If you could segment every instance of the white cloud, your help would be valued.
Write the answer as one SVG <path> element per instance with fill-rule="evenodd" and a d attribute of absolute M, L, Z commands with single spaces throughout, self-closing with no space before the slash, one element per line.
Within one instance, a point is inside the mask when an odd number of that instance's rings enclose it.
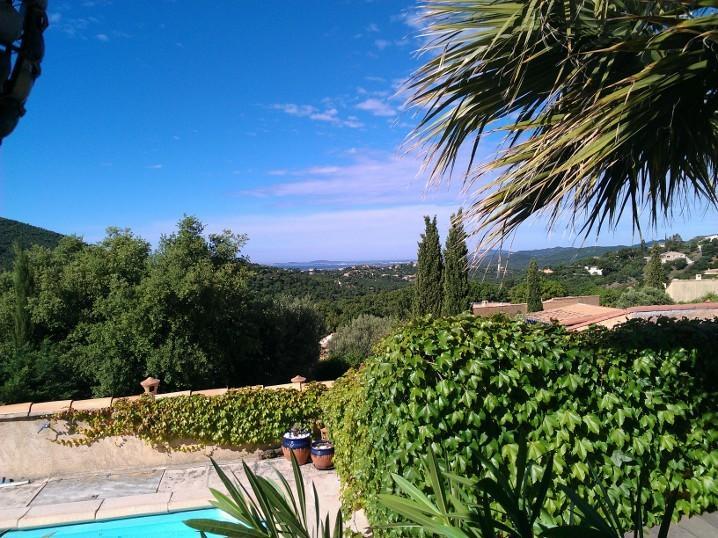
<path fill-rule="evenodd" d="M 388 104 L 376 98 L 369 98 L 356 105 L 356 108 L 370 113 L 375 116 L 386 117 L 391 117 L 396 115 L 396 110 Z"/>
<path fill-rule="evenodd" d="M 374 209 L 356 209 L 324 211 L 295 215 L 290 214 L 272 215 L 257 214 L 240 216 L 212 217 L 206 219 L 208 231 L 214 232 L 229 228 L 238 232 L 247 233 L 250 239 L 246 251 L 253 261 L 266 263 L 323 259 L 355 260 L 368 259 L 413 259 L 416 254 L 416 245 L 424 226 L 423 215 L 437 215 L 443 229 L 448 225 L 450 214 L 456 211 L 455 205 L 443 205 L 427 203 Z"/>
<path fill-rule="evenodd" d="M 372 33 L 376 33 L 380 31 L 380 30 L 377 24 L 375 23 L 371 23 L 366 27 L 366 31 Z"/>
<path fill-rule="evenodd" d="M 291 103 L 280 103 L 271 105 L 271 109 L 279 110 L 289 115 L 303 118 L 307 118 L 313 121 L 326 122 L 334 125 L 352 128 L 359 128 L 364 127 L 362 123 L 352 116 L 347 119 L 342 118 L 336 108 L 328 106 L 324 109 L 320 109 L 312 105 L 302 105 Z"/>
<path fill-rule="evenodd" d="M 391 45 L 391 41 L 390 41 L 383 39 L 376 39 L 374 42 L 375 47 L 380 50 L 384 50 L 385 49 Z"/>
<path fill-rule="evenodd" d="M 159 164 L 159 163 L 157 164 L 152 164 L 147 166 L 146 168 L 149 169 L 161 169 L 163 168 L 163 164 Z"/>
<path fill-rule="evenodd" d="M 319 112 L 310 114 L 309 118 L 316 121 L 327 121 L 325 122 L 335 123 L 339 122 L 338 114 L 338 110 L 334 108 Z"/>
<path fill-rule="evenodd" d="M 284 181 L 238 192 L 241 197 L 249 196 L 270 200 L 276 204 L 295 206 L 313 206 L 352 207 L 381 204 L 411 204 L 422 203 L 428 199 L 436 203 L 446 203 L 457 202 L 460 198 L 459 187 L 426 190 L 426 176 L 420 173 L 422 163 L 418 156 L 388 154 L 382 153 L 371 155 L 366 152 L 350 152 L 351 163 L 343 166 L 331 165 L 322 165 L 293 170 L 282 169 L 280 174 L 288 179 Z M 277 176 L 276 171 L 269 171 L 269 175 Z"/>
<path fill-rule="evenodd" d="M 110 37 L 103 33 L 96 34 L 96 39 L 103 42 L 108 42 Z"/>
<path fill-rule="evenodd" d="M 392 17 L 392 21 L 399 21 L 403 23 L 413 30 L 415 31 L 424 29 L 425 24 L 421 17 L 425 16 L 421 10 L 409 8 L 402 10 L 400 14 Z"/>

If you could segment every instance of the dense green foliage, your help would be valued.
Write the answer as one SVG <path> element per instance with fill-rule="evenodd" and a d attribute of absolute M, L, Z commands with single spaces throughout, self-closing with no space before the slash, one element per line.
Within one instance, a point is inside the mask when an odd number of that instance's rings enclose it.
<path fill-rule="evenodd" d="M 569 295 L 567 288 L 558 280 L 553 278 L 547 278 L 539 276 L 538 280 L 539 294 L 539 303 L 541 299 L 546 300 L 557 297 Z M 511 287 L 508 291 L 508 299 L 514 303 L 523 303 L 527 302 L 528 294 L 528 274 L 526 279 Z M 575 295 L 582 295 L 582 293 L 575 293 Z"/>
<path fill-rule="evenodd" d="M 294 424 L 311 430 L 321 415 L 320 400 L 326 389 L 323 384 L 307 384 L 302 391 L 290 389 L 241 388 L 220 396 L 207 397 L 199 395 L 154 399 L 146 396 L 134 401 L 124 400 L 113 402 L 112 408 L 96 411 L 68 411 L 55 416 L 52 420 L 69 423 L 71 435 L 67 438 L 60 437 L 58 441 L 72 445 L 87 445 L 104 438 L 115 436 L 135 436 L 153 446 L 181 450 L 190 450 L 208 445 L 237 447 L 257 445 L 278 444 L 283 434 Z"/>
<path fill-rule="evenodd" d="M 356 366 L 371 355 L 375 345 L 392 331 L 397 325 L 397 320 L 390 318 L 382 318 L 370 315 L 362 314 L 355 318 L 347 325 L 338 328 L 328 346 L 329 357 L 333 359 L 340 359 L 352 366 Z"/>
<path fill-rule="evenodd" d="M 0 273 L 0 384 L 3 401 L 42 400 L 48 395 L 77 397 L 132 394 L 139 391 L 138 382 L 149 374 L 161 379 L 163 390 L 282 383 L 298 373 L 308 374 L 319 353 L 319 340 L 324 333 L 322 318 L 309 301 L 285 296 L 261 297 L 249 288 L 250 269 L 240 253 L 246 237 L 228 232 L 204 236 L 202 224 L 189 216 L 180 221 L 177 232 L 163 237 L 154 253 L 147 242 L 126 231 L 111 228 L 103 242 L 90 246 L 73 237 L 64 237 L 55 249 L 35 246 L 27 252 L 32 292 L 25 305 L 32 323 L 32 337 L 23 348 L 13 344 L 16 292 L 11 273 Z M 43 372 L 63 372 L 58 377 L 43 377 Z M 23 385 L 21 373 L 29 372 Z"/>
<path fill-rule="evenodd" d="M 446 453 L 456 472 L 471 479 L 481 468 L 481 458 L 516 460 L 518 435 L 526 435 L 530 461 L 552 451 L 558 486 L 569 485 L 591 502 L 597 492 L 587 486 L 591 472 L 606 486 L 623 522 L 631 512 L 630 491 L 635 491 L 642 467 L 646 477 L 644 505 L 651 525 L 662 511 L 666 494 L 678 491 L 681 497 L 676 506 L 677 514 L 693 514 L 718 505 L 718 463 L 716 410 L 718 395 L 706 385 L 703 375 L 715 368 L 716 360 L 709 337 L 715 337 L 715 323 L 695 322 L 632 323 L 631 328 L 641 331 L 612 332 L 604 330 L 580 334 L 566 333 L 562 328 L 502 320 L 462 317 L 411 322 L 400 334 L 386 340 L 381 352 L 335 385 L 325 403 L 325 417 L 337 447 L 336 467 L 342 479 L 348 506 L 364 505 L 372 523 L 387 522 L 389 515 L 377 502 L 376 494 L 392 488 L 390 473 L 394 472 L 417 484 L 425 484 L 418 461 L 428 445 Z M 568 517 L 561 489 L 550 491 L 542 517 L 547 523 Z M 685 338 L 690 331 L 706 338 Z M 642 342 L 653 340 L 661 344 L 641 346 Z M 680 348 L 689 344 L 698 350 Z"/>
<path fill-rule="evenodd" d="M 634 306 L 647 305 L 657 305 L 672 304 L 672 299 L 667 295 L 663 289 L 659 289 L 647 287 L 641 288 L 629 288 L 622 292 L 612 305 L 621 308 L 626 308 Z"/>
<path fill-rule="evenodd" d="M 35 245 L 51 248 L 55 247 L 63 236 L 58 233 L 17 221 L 0 217 L 0 270 L 5 270 L 10 268 L 14 257 L 13 246 L 16 242 L 25 249 Z"/>
<path fill-rule="evenodd" d="M 422 235 L 419 243 L 417 259 L 417 267 L 413 315 L 423 315 L 430 314 L 440 317 L 442 310 L 443 272 L 443 264 L 439 233 L 436 218 L 431 219 L 425 215 L 425 231 Z"/>
<path fill-rule="evenodd" d="M 542 300 L 541 279 L 536 261 L 532 260 L 528 267 L 526 280 L 527 292 L 526 296 L 527 310 L 529 312 L 535 312 L 543 310 Z"/>
<path fill-rule="evenodd" d="M 644 270 L 644 276 L 643 283 L 644 287 L 658 289 L 662 289 L 666 280 L 666 276 L 661 261 L 659 247 L 654 246 Z"/>
<path fill-rule="evenodd" d="M 318 302 L 317 307 L 325 316 L 327 329 L 337 328 L 348 324 L 355 318 L 363 314 L 386 318 L 406 319 L 411 316 L 414 296 L 414 285 L 388 291 L 370 292 L 364 295 L 332 301 Z"/>
<path fill-rule="evenodd" d="M 468 298 L 469 292 L 468 274 L 469 270 L 468 249 L 466 243 L 466 236 L 463 225 L 463 213 L 460 208 L 456 215 L 452 215 L 450 228 L 447 236 L 444 254 L 444 276 L 443 281 L 444 289 L 443 294 L 442 311 L 444 315 L 455 315 L 467 311 L 469 306 Z"/>
<path fill-rule="evenodd" d="M 405 318 L 411 314 L 413 290 L 408 277 L 415 275 L 415 265 L 407 263 L 403 264 L 398 263 L 390 266 L 354 266 L 337 270 L 303 271 L 250 264 L 251 273 L 249 277 L 248 286 L 256 295 L 266 300 L 271 300 L 279 295 L 285 294 L 309 298 L 323 315 L 328 332 L 341 326 L 347 324 L 358 315 L 369 314 L 381 317 Z"/>

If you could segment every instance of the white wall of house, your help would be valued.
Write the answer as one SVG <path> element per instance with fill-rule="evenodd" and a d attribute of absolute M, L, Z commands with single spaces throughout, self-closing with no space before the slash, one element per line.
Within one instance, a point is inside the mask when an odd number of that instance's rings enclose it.
<path fill-rule="evenodd" d="M 718 280 L 714 279 L 698 280 L 683 280 L 673 279 L 666 289 L 666 293 L 676 302 L 690 302 L 698 300 L 710 293 L 718 293 Z"/>

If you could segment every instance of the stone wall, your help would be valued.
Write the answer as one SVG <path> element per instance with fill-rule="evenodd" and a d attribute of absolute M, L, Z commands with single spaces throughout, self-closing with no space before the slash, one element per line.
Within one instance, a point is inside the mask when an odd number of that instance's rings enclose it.
<path fill-rule="evenodd" d="M 153 448 L 136 437 L 119 437 L 102 439 L 89 446 L 79 446 L 69 447 L 53 442 L 62 431 L 54 431 L 47 428 L 48 420 L 43 418 L 27 418 L 0 421 L 0 475 L 18 480 L 62 476 L 91 472 L 112 472 L 134 468 L 155 467 L 177 464 L 206 463 L 209 455 L 219 460 L 239 459 L 250 452 L 240 447 L 234 450 L 224 448 L 208 447 L 196 452 L 161 451 Z"/>
<path fill-rule="evenodd" d="M 676 302 L 690 302 L 698 300 L 710 293 L 714 293 L 718 294 L 718 279 L 702 280 L 683 280 L 673 279 L 666 289 L 666 293 Z"/>
<path fill-rule="evenodd" d="M 87 400 L 69 400 L 37 403 L 29 402 L 0 406 L 0 476 L 17 480 L 69 475 L 88 472 L 105 471 L 109 473 L 132 468 L 155 467 L 178 464 L 206 463 L 209 455 L 218 460 L 236 460 L 266 446 L 245 446 L 226 448 L 209 446 L 195 452 L 157 450 L 140 439 L 132 436 L 100 439 L 89 446 L 66 446 L 53 441 L 68 435 L 62 424 L 51 424 L 50 419 L 54 414 L 71 409 L 86 411 L 108 409 L 118 400 L 135 400 L 141 396 L 126 396 L 116 398 L 110 397 Z M 199 395 L 207 397 L 221 396 L 235 389 L 219 388 L 213 389 L 158 394 L 157 398 L 171 398 L 177 396 Z M 306 379 L 297 375 L 291 383 L 271 386 L 258 386 L 253 388 L 303 390 Z M 328 387 L 332 387 L 333 381 L 321 382 Z"/>

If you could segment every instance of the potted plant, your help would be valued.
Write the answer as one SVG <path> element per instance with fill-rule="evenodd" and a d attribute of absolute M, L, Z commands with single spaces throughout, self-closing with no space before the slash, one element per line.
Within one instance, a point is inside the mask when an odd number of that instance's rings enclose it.
<path fill-rule="evenodd" d="M 293 453 L 299 465 L 307 464 L 311 456 L 311 433 L 307 430 L 302 428 L 297 423 L 282 436 L 282 450 L 284 457 L 291 462 L 291 454 Z"/>
<path fill-rule="evenodd" d="M 320 440 L 312 443 L 311 450 L 311 459 L 316 469 L 321 470 L 333 469 L 333 459 L 335 450 L 332 442 L 327 440 Z"/>

